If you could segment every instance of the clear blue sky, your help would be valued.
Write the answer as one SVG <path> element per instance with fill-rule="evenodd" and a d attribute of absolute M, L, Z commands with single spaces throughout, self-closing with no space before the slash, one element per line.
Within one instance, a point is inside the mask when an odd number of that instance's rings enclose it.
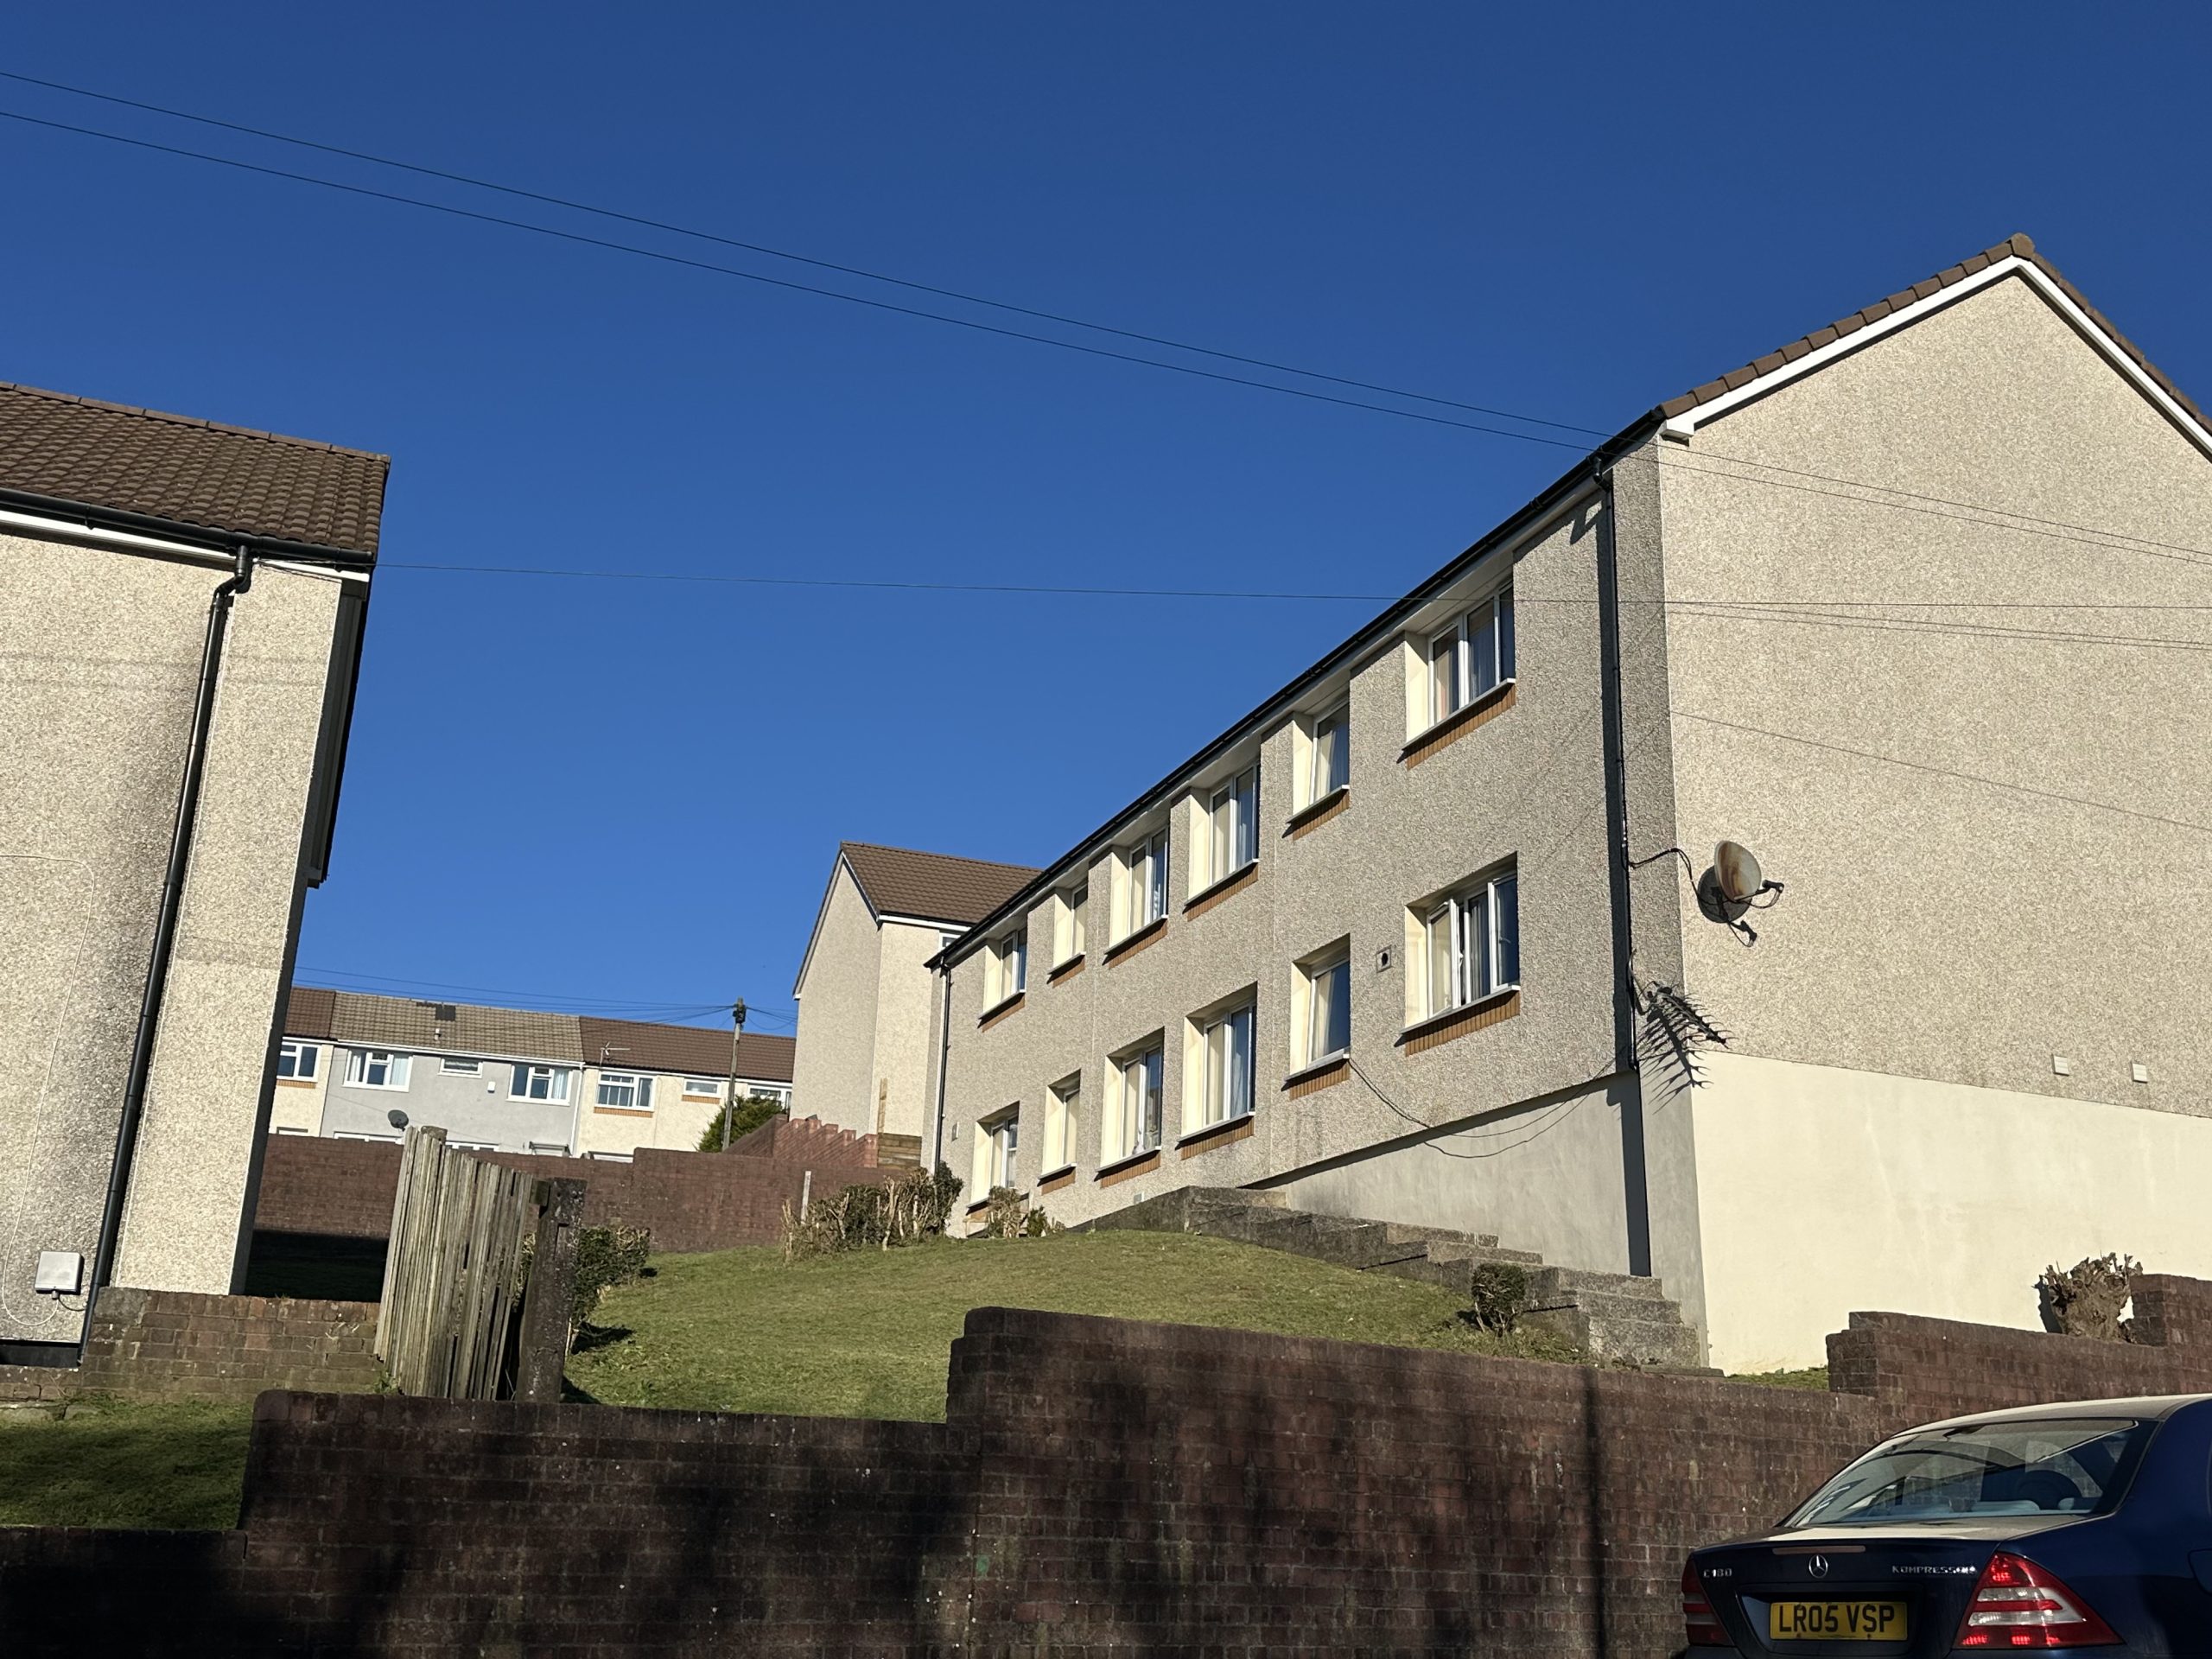
<path fill-rule="evenodd" d="M 2198 8 L 1370 7 L 15 7 L 0 35 L 0 67 L 588 200 L 803 253 L 1295 364 L 1600 428 L 2022 229 L 2184 386 L 2212 390 L 2202 94 L 2211 29 Z M 1419 580 L 1565 467 L 1570 453 L 1168 375 L 0 121 L 10 228 L 0 261 L 5 378 L 391 452 L 385 555 L 404 562 L 952 581 L 1392 592 Z M 704 1005 L 742 993 L 785 1030 L 795 967 L 840 837 L 1036 862 L 1052 857 L 1367 617 L 1374 605 L 823 592 L 386 571 L 378 575 L 333 874 L 308 906 L 302 977 L 373 988 L 490 987 L 612 1008 Z M 0 81 L 0 107 L 506 212 L 497 199 Z M 804 269 L 637 232 L 657 245 L 810 281 Z"/>

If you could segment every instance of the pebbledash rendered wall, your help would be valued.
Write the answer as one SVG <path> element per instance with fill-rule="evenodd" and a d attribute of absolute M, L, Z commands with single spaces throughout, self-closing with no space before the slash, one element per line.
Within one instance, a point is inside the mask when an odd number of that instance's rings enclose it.
<path fill-rule="evenodd" d="M 1885 1314 L 1861 1314 L 1830 1343 L 1838 1393 L 1793 1392 L 1715 1378 L 1637 1373 L 1006 1310 L 976 1311 L 951 1355 L 947 1422 L 931 1425 L 270 1393 L 257 1405 L 241 1531 L 179 1535 L 0 1529 L 0 1620 L 12 1659 L 86 1652 L 299 1653 L 379 1659 L 556 1653 L 589 1659 L 649 1656 L 1483 1654 L 1485 1659 L 1660 1659 L 1681 1644 L 1676 1580 L 1687 1549 L 1770 1524 L 1843 1461 L 1896 1427 L 1967 1410 L 2054 1400 L 2212 1389 L 2212 1283 L 2150 1278 L 2136 1292 L 2146 1344 L 2124 1345 Z"/>
<path fill-rule="evenodd" d="M 795 1210 L 810 1195 L 831 1195 L 846 1185 L 880 1183 L 894 1173 L 876 1167 L 874 1136 L 859 1137 L 810 1119 L 775 1119 L 721 1154 L 639 1149 L 632 1162 L 494 1152 L 472 1154 L 543 1178 L 586 1180 L 586 1224 L 617 1224 L 648 1229 L 658 1252 L 686 1253 L 778 1242 L 786 1204 Z M 286 1135 L 269 1138 L 254 1227 L 256 1232 L 373 1240 L 388 1236 L 400 1158 L 400 1147 L 388 1143 Z"/>

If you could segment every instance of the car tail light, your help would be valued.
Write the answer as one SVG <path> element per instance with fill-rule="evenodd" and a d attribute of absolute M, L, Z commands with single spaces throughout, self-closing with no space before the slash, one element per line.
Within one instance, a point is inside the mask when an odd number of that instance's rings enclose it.
<path fill-rule="evenodd" d="M 2033 1650 L 2118 1643 L 2119 1637 L 2050 1572 L 2020 1556 L 2001 1551 L 1995 1554 L 1983 1572 L 1960 1629 L 1955 1649 L 1973 1651 Z"/>
<path fill-rule="evenodd" d="M 1732 1642 L 1719 1621 L 1693 1565 L 1686 1560 L 1681 1580 L 1681 1609 L 1689 1645 L 1733 1647 Z"/>

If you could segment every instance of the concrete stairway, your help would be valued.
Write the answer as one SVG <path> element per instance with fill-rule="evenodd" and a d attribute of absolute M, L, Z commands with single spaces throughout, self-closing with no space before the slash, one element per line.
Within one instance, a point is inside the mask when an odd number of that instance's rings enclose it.
<path fill-rule="evenodd" d="M 1086 1228 L 1196 1233 L 1268 1247 L 1359 1270 L 1417 1279 L 1470 1297 L 1476 1268 L 1491 1262 L 1516 1265 L 1527 1272 L 1531 1300 L 1522 1324 L 1555 1332 L 1593 1361 L 1657 1369 L 1695 1369 L 1701 1363 L 1699 1338 L 1656 1278 L 1549 1266 L 1535 1253 L 1500 1247 L 1496 1236 L 1290 1209 L 1281 1193 L 1229 1188 L 1185 1187 L 1095 1219 Z"/>

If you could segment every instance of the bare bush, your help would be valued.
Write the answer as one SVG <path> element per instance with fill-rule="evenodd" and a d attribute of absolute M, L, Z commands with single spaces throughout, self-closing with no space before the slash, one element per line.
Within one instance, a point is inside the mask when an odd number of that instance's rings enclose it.
<path fill-rule="evenodd" d="M 2068 1270 L 2049 1265 L 2037 1281 L 2040 1315 L 2047 1331 L 2110 1341 L 2133 1341 L 2133 1320 L 2123 1318 L 2132 1298 L 2132 1278 L 2141 1270 L 2140 1264 L 2126 1255 L 2114 1254 L 2084 1260 Z"/>
<path fill-rule="evenodd" d="M 942 1163 L 932 1174 L 916 1170 L 899 1172 L 885 1183 L 847 1186 L 835 1195 L 814 1198 L 802 1217 L 786 1202 L 783 1215 L 783 1249 L 786 1260 L 873 1248 L 884 1249 L 912 1244 L 941 1234 L 963 1184 Z"/>

